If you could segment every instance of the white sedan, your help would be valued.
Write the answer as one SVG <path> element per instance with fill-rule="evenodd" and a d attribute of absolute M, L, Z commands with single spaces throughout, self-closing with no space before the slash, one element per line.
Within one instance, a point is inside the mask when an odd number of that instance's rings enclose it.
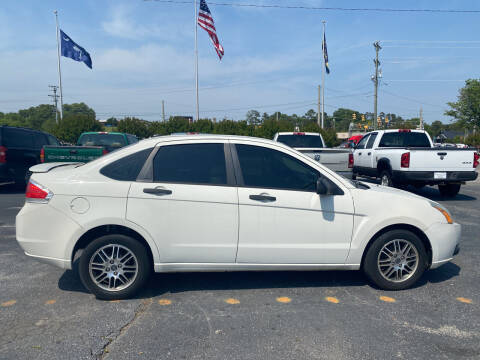
<path fill-rule="evenodd" d="M 416 282 L 427 269 L 437 267 L 451 260 L 459 249 L 460 225 L 453 222 L 450 213 L 440 204 L 404 191 L 347 180 L 308 157 L 280 143 L 256 138 L 230 136 L 194 135 L 151 138 L 111 153 L 87 164 L 45 163 L 31 168 L 32 176 L 27 188 L 25 205 L 16 217 L 17 240 L 28 256 L 69 270 L 77 260 L 81 279 L 86 287 L 100 299 L 118 299 L 130 297 L 144 285 L 151 272 L 275 270 L 363 270 L 369 279 L 380 288 L 397 290 L 407 288 Z"/>

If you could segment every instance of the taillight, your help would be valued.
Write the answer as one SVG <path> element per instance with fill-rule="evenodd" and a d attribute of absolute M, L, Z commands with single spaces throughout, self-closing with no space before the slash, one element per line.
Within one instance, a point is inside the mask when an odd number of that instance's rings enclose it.
<path fill-rule="evenodd" d="M 407 132 L 411 132 L 411 129 L 399 129 L 398 132 L 402 133 Z"/>
<path fill-rule="evenodd" d="M 305 135 L 305 132 L 295 132 L 292 134 L 297 135 Z"/>
<path fill-rule="evenodd" d="M 354 157 L 352 153 L 350 153 L 348 159 L 348 168 L 353 168 L 354 164 Z"/>
<path fill-rule="evenodd" d="M 49 201 L 53 195 L 53 193 L 45 187 L 30 179 L 30 180 L 27 186 L 26 191 L 25 197 L 27 202 L 40 203 L 48 203 Z"/>
<path fill-rule="evenodd" d="M 0 146 L 0 163 L 6 163 L 6 160 L 7 148 L 3 146 Z"/>
<path fill-rule="evenodd" d="M 45 151 L 43 147 L 40 152 L 40 162 L 43 163 L 45 162 Z"/>
<path fill-rule="evenodd" d="M 410 162 L 410 153 L 408 152 L 401 154 L 401 167 L 404 168 L 409 168 Z"/>
<path fill-rule="evenodd" d="M 105 149 L 102 150 L 102 155 L 104 155 L 108 154 L 108 151 Z"/>
<path fill-rule="evenodd" d="M 480 162 L 480 154 L 479 154 L 476 152 L 474 152 L 473 167 L 475 168 L 479 166 Z"/>

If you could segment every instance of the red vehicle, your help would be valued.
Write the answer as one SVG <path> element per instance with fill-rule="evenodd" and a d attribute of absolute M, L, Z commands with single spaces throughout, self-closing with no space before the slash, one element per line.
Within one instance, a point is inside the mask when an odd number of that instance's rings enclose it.
<path fill-rule="evenodd" d="M 347 148 L 351 148 L 358 144 L 358 142 L 362 139 L 363 135 L 353 135 L 355 136 L 351 136 L 344 144 L 341 145 Z"/>

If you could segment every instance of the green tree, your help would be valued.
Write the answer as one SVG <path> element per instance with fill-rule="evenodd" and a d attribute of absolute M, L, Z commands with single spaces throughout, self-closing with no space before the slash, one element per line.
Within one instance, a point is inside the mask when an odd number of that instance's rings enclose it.
<path fill-rule="evenodd" d="M 465 81 L 465 86 L 459 90 L 459 94 L 457 98 L 457 102 L 448 102 L 447 105 L 452 109 L 445 111 L 445 114 L 452 117 L 457 120 L 458 125 L 471 129 L 476 128 L 474 127 L 480 128 L 480 79 L 469 79 Z"/>
<path fill-rule="evenodd" d="M 102 126 L 93 116 L 82 114 L 78 115 L 66 115 L 52 131 L 54 135 L 63 140 L 67 142 L 72 144 L 76 143 L 81 133 L 89 131 L 98 131 L 102 130 Z"/>
<path fill-rule="evenodd" d="M 246 119 L 249 125 L 259 125 L 261 124 L 261 120 L 260 113 L 256 110 L 249 110 L 246 115 Z"/>
<path fill-rule="evenodd" d="M 148 137 L 150 134 L 146 121 L 133 117 L 127 117 L 118 121 L 117 129 L 118 131 L 135 135 L 140 139 Z"/>

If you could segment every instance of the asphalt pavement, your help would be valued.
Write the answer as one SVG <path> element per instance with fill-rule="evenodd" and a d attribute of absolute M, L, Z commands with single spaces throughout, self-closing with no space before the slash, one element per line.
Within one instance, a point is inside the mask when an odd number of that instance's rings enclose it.
<path fill-rule="evenodd" d="M 456 199 L 446 201 L 440 198 L 436 189 L 428 187 L 414 192 L 444 204 L 452 213 L 455 220 L 463 225 L 461 252 L 452 262 L 426 273 L 413 289 L 395 292 L 381 291 L 369 285 L 360 272 L 271 272 L 155 274 L 147 287 L 136 299 L 109 302 L 97 300 L 85 290 L 75 273 L 62 270 L 27 258 L 15 241 L 14 217 L 24 202 L 23 194 L 8 187 L 0 187 L 0 359 L 294 359 L 480 359 L 480 181 L 464 186 Z"/>

